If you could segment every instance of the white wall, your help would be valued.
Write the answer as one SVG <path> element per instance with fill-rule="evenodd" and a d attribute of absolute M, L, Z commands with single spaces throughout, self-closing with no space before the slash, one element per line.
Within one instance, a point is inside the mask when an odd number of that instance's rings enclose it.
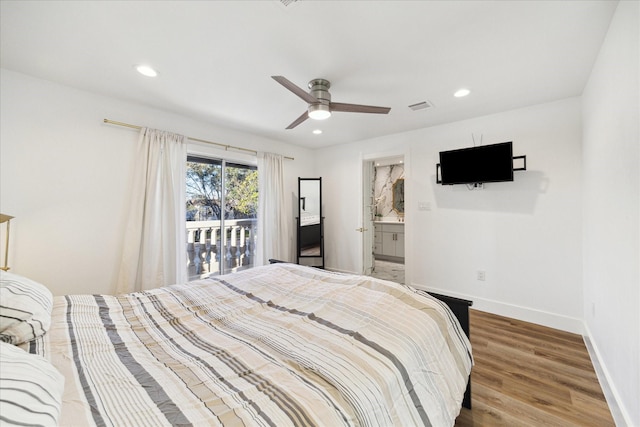
<path fill-rule="evenodd" d="M 343 271 L 360 272 L 362 267 L 361 234 L 355 231 L 361 218 L 361 179 L 362 159 L 377 153 L 394 151 L 405 154 L 405 219 L 407 276 L 411 284 L 474 300 L 477 308 L 575 332 L 582 333 L 581 232 L 581 106 L 579 97 L 420 130 L 319 150 L 319 172 L 324 182 L 325 244 L 328 267 Z M 435 170 L 439 151 L 472 146 L 472 132 L 477 142 L 482 134 L 484 144 L 508 141 L 514 142 L 514 155 L 527 155 L 528 171 L 515 172 L 515 182 L 486 184 L 483 191 L 469 191 L 466 186 L 443 186 L 435 184 Z M 486 271 L 486 281 L 477 281 L 477 270 Z M 417 203 L 427 203 L 431 210 L 419 212 Z"/>
<path fill-rule="evenodd" d="M 10 268 L 12 272 L 30 277 L 45 284 L 57 295 L 73 293 L 113 293 L 121 256 L 122 232 L 126 218 L 138 131 L 102 123 L 104 118 L 172 131 L 199 138 L 247 148 L 280 153 L 296 159 L 285 163 L 287 191 L 291 195 L 289 203 L 297 192 L 297 177 L 315 169 L 309 150 L 243 133 L 221 129 L 185 117 L 107 97 L 77 90 L 3 69 L 1 73 L 0 94 L 0 211 L 17 217 L 11 222 Z M 191 151 L 214 154 L 237 160 L 255 162 L 255 157 L 217 150 L 210 145 L 191 144 Z"/>
<path fill-rule="evenodd" d="M 640 162 L 639 99 L 640 95 L 639 38 L 639 3 L 623 1 L 619 4 L 583 95 L 584 129 L 584 316 L 588 334 L 618 402 L 623 416 L 629 426 L 640 426 L 640 272 Z"/>

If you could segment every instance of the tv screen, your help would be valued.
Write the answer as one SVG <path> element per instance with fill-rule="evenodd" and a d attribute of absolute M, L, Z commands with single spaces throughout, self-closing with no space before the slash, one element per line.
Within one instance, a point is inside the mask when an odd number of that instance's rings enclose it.
<path fill-rule="evenodd" d="M 441 183 L 445 185 L 513 181 L 513 159 L 512 142 L 506 142 L 497 144 L 439 152 Z"/>

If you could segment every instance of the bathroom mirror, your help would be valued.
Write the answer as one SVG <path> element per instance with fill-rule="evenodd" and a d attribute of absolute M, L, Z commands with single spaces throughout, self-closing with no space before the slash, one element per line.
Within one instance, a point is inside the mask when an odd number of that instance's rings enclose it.
<path fill-rule="evenodd" d="M 396 213 L 400 214 L 404 214 L 404 179 L 400 178 L 395 181 L 392 186 L 392 208 Z"/>
<path fill-rule="evenodd" d="M 298 257 L 323 257 L 322 203 L 322 183 L 321 178 L 299 178 L 298 193 L 299 197 L 298 210 L 298 240 L 297 245 Z"/>

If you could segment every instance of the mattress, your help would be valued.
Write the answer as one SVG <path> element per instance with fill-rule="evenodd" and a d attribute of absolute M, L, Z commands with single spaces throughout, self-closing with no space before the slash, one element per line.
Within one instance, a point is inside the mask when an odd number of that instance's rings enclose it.
<path fill-rule="evenodd" d="M 135 293 L 120 295 L 74 295 L 55 297 L 50 331 L 30 344 L 30 351 L 46 357 L 66 377 L 60 420 L 61 426 L 146 426 L 179 425 L 226 426 L 413 426 L 417 425 L 452 426 L 458 414 L 472 365 L 471 347 L 459 324 L 445 305 L 421 291 L 403 285 L 363 276 L 341 274 L 290 264 L 274 264 L 222 276 Z"/>

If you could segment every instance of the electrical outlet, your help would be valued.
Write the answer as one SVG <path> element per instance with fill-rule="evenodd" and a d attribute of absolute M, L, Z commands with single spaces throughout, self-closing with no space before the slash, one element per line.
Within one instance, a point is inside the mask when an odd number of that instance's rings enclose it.
<path fill-rule="evenodd" d="M 480 281 L 485 281 L 486 279 L 486 272 L 482 270 L 478 270 L 477 273 L 477 280 Z"/>

